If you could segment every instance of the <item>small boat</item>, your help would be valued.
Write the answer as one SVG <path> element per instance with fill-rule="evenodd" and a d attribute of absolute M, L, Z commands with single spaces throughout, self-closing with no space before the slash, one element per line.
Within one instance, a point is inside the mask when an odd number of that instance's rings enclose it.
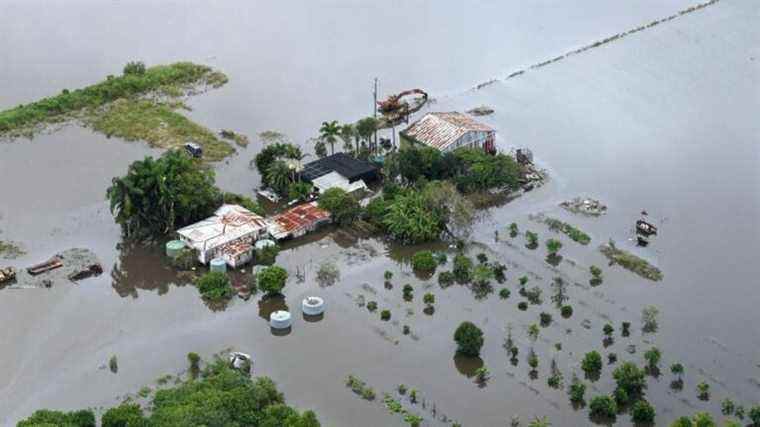
<path fill-rule="evenodd" d="M 13 281 L 16 277 L 16 272 L 14 267 L 8 267 L 6 268 L 0 268 L 0 284 Z"/>
<path fill-rule="evenodd" d="M 27 268 L 27 272 L 32 275 L 38 275 L 52 270 L 63 266 L 61 259 L 57 256 L 55 256 L 42 263 L 38 264 L 32 266 Z"/>
<path fill-rule="evenodd" d="M 636 228 L 637 232 L 646 236 L 655 235 L 657 234 L 657 227 L 647 222 L 642 219 L 636 221 Z"/>

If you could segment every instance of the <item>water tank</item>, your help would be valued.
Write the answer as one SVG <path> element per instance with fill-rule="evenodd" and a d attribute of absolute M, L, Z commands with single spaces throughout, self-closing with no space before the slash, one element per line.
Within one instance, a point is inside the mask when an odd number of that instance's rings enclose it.
<path fill-rule="evenodd" d="M 274 246 L 276 244 L 273 240 L 267 239 L 260 239 L 262 240 L 258 240 L 255 244 L 255 249 L 258 251 L 270 246 Z"/>
<path fill-rule="evenodd" d="M 166 255 L 172 258 L 176 258 L 185 247 L 185 243 L 180 240 L 172 240 L 166 243 Z"/>
<path fill-rule="evenodd" d="M 286 329 L 291 327 L 291 314 L 287 311 L 280 310 L 273 312 L 270 316 L 270 326 L 275 329 Z"/>
<path fill-rule="evenodd" d="M 221 258 L 215 258 L 210 261 L 210 271 L 213 272 L 220 272 L 225 273 L 226 271 L 227 264 L 225 260 Z"/>
<path fill-rule="evenodd" d="M 325 304 L 323 299 L 319 297 L 314 296 L 310 296 L 303 299 L 302 304 L 302 310 L 305 315 L 316 316 L 324 313 L 325 308 Z"/>

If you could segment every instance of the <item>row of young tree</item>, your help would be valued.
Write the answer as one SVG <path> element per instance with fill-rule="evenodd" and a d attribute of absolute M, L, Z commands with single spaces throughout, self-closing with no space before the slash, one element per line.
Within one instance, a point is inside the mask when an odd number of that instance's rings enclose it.
<path fill-rule="evenodd" d="M 374 144 L 372 139 L 378 127 L 378 120 L 373 117 L 366 117 L 353 124 L 341 124 L 336 120 L 323 122 L 319 130 L 319 137 L 314 139 L 314 150 L 316 155 L 321 158 L 328 155 L 328 145 L 330 155 L 335 154 L 335 144 L 340 140 L 343 144 L 342 151 L 358 158 L 367 160 L 372 153 L 376 153 L 378 147 Z"/>

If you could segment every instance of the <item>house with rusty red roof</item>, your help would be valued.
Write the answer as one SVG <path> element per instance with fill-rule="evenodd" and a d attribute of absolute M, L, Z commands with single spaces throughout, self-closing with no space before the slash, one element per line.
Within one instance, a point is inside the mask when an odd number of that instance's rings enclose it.
<path fill-rule="evenodd" d="M 482 148 L 489 152 L 495 152 L 495 130 L 486 124 L 477 121 L 468 115 L 457 112 L 430 112 L 404 130 L 400 132 L 401 147 L 426 146 L 434 148 L 444 152 L 450 152 L 462 147 L 477 148 Z"/>
<path fill-rule="evenodd" d="M 296 238 L 304 235 L 309 232 L 316 230 L 319 226 L 330 222 L 330 213 L 318 207 L 316 202 L 310 202 L 295 206 L 271 218 L 267 219 L 269 233 L 275 240 L 281 240 L 291 238 Z"/>

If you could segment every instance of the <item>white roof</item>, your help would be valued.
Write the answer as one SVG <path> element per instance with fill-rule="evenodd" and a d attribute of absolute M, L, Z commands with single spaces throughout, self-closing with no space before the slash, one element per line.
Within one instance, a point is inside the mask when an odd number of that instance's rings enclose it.
<path fill-rule="evenodd" d="M 367 189 L 366 183 L 362 180 L 358 180 L 352 183 L 351 184 L 347 178 L 335 171 L 334 171 L 313 180 L 312 183 L 318 190 L 320 194 L 331 188 L 340 188 L 349 193 L 362 189 Z"/>
<path fill-rule="evenodd" d="M 402 132 L 403 134 L 431 147 L 444 150 L 468 132 L 474 131 L 479 132 L 493 132 L 494 129 L 464 114 L 457 112 L 433 112 L 427 114 Z"/>
<path fill-rule="evenodd" d="M 197 223 L 179 229 L 177 233 L 186 239 L 190 245 L 199 250 L 203 251 L 217 247 L 239 238 L 258 232 L 266 227 L 264 218 L 238 205 L 223 205 L 216 211 L 215 215 Z"/>

